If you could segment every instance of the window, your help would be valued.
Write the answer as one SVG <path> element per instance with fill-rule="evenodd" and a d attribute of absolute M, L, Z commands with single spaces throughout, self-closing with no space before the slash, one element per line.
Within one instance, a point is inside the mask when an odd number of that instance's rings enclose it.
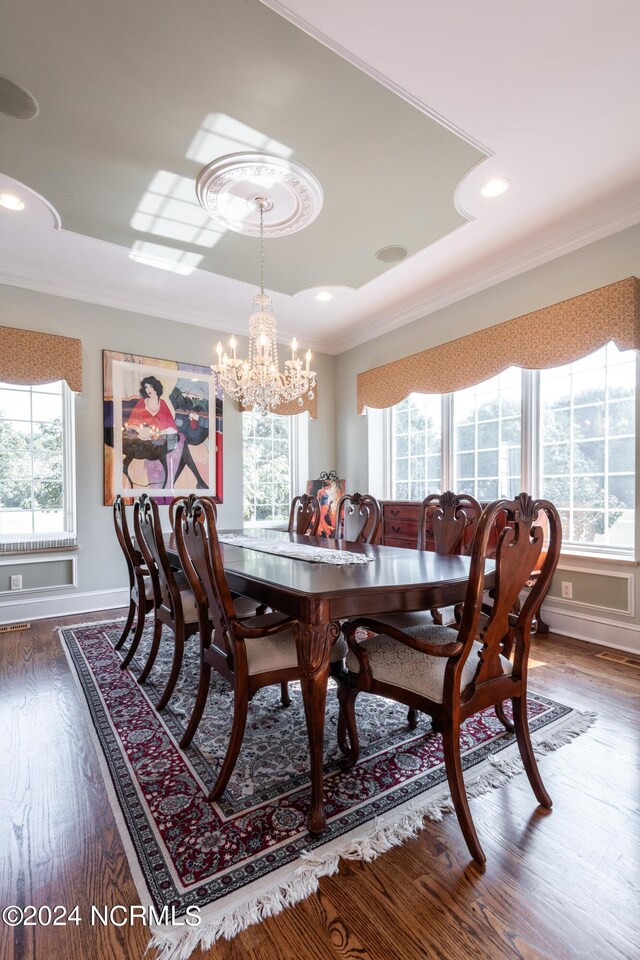
<path fill-rule="evenodd" d="M 293 488 L 292 471 L 294 456 L 296 417 L 244 412 L 243 417 L 243 473 L 244 519 L 245 525 L 267 525 L 279 522 L 286 523 L 288 520 Z"/>
<path fill-rule="evenodd" d="M 562 518 L 564 546 L 583 552 L 633 553 L 635 538 L 635 403 L 637 358 L 635 351 L 621 352 L 611 343 L 588 356 L 564 367 L 531 372 L 514 367 L 476 386 L 443 396 L 414 394 L 387 412 L 382 434 L 388 437 L 387 494 L 394 499 L 420 500 L 428 493 L 449 489 L 470 493 L 482 501 L 514 496 L 522 489 L 555 502 Z"/>
<path fill-rule="evenodd" d="M 440 489 L 441 467 L 441 401 L 439 396 L 413 394 L 391 410 L 394 454 L 392 460 L 392 477 L 393 499 L 406 500 L 423 499 L 425 490 L 435 491 Z"/>
<path fill-rule="evenodd" d="M 453 395 L 454 453 L 454 489 L 472 494 L 479 501 L 490 501 L 502 496 L 514 497 L 521 491 L 521 416 L 522 372 L 517 368 L 510 368 L 497 376 Z"/>
<path fill-rule="evenodd" d="M 0 383 L 0 550 L 7 551 L 66 546 L 75 543 L 73 464 L 73 396 L 66 383 L 59 381 L 34 387 Z"/>
<path fill-rule="evenodd" d="M 554 502 L 561 514 L 565 543 L 601 545 L 613 548 L 632 550 L 634 545 L 635 467 L 635 400 L 636 362 L 634 351 L 620 352 L 612 343 L 592 354 L 567 366 L 540 372 L 541 447 L 541 494 Z"/>

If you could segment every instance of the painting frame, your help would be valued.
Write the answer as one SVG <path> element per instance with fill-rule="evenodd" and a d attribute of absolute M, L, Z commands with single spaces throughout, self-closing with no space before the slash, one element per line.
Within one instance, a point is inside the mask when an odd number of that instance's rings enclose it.
<path fill-rule="evenodd" d="M 131 504 L 136 496 L 146 492 L 160 504 L 169 504 L 175 496 L 195 493 L 212 497 L 219 504 L 223 499 L 223 396 L 212 377 L 210 366 L 156 358 L 103 349 L 103 430 L 104 506 L 111 506 L 119 493 Z"/>

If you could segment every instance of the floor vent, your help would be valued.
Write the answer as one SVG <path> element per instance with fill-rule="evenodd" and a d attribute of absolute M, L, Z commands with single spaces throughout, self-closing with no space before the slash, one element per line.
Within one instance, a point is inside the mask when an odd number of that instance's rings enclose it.
<path fill-rule="evenodd" d="M 26 623 L 6 624 L 0 626 L 0 634 L 28 629 L 31 627 L 30 623 L 24 622 Z"/>
<path fill-rule="evenodd" d="M 620 653 L 615 653 L 606 651 L 595 655 L 599 658 L 640 669 L 640 658 L 630 656 Z"/>

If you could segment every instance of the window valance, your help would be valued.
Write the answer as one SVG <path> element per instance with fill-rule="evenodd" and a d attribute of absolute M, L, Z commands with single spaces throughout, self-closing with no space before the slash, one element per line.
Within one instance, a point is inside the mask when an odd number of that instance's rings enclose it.
<path fill-rule="evenodd" d="M 359 413 L 363 413 L 365 407 L 384 408 L 397 404 L 413 392 L 442 394 L 456 391 L 479 383 L 514 365 L 528 369 L 541 369 L 564 365 L 590 353 L 612 340 L 621 350 L 640 349 L 640 279 L 632 277 L 479 331 L 361 373 L 357 376 L 357 404 Z"/>
<path fill-rule="evenodd" d="M 0 326 L 0 382 L 24 385 L 36 385 L 65 379 L 72 391 L 82 392 L 82 342 L 78 339 L 9 327 Z"/>

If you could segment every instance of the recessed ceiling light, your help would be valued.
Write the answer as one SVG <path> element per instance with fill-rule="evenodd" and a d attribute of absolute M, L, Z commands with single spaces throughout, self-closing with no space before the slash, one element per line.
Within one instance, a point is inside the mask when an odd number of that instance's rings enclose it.
<path fill-rule="evenodd" d="M 487 181 L 481 189 L 481 194 L 485 197 L 491 198 L 499 196 L 505 192 L 510 187 L 510 181 L 505 178 L 498 177 Z"/>
<path fill-rule="evenodd" d="M 319 301 L 329 301 L 333 299 L 333 294 L 327 291 L 323 291 L 316 294 L 315 300 Z"/>
<path fill-rule="evenodd" d="M 16 211 L 20 211 L 24 209 L 25 205 L 21 199 L 15 195 L 8 193 L 2 193 L 0 196 L 0 205 L 10 210 Z"/>

